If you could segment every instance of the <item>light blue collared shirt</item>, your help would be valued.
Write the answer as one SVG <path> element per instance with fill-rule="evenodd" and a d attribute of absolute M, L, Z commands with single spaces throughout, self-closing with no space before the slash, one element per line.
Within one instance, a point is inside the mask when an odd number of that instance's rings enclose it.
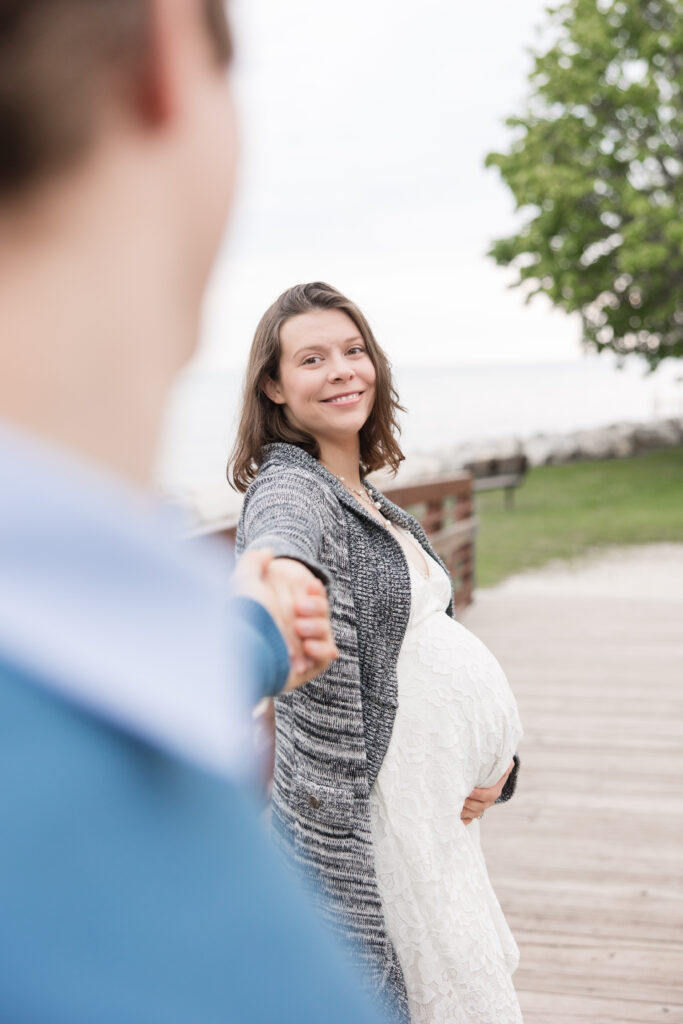
<path fill-rule="evenodd" d="M 252 706 L 263 696 L 280 691 L 289 671 L 286 646 L 269 614 L 255 602 L 231 597 L 228 583 L 234 557 L 228 546 L 218 541 L 182 542 L 187 517 L 178 509 L 162 506 L 105 471 L 4 426 L 0 431 L 0 662 L 25 671 L 41 685 L 132 732 L 211 771 L 237 778 L 252 772 L 254 758 L 250 726 Z"/>

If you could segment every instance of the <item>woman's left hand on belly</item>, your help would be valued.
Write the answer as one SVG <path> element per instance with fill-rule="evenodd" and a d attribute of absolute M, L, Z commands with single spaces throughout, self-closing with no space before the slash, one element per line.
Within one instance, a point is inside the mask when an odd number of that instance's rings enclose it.
<path fill-rule="evenodd" d="M 466 825 L 476 818 L 480 818 L 486 809 L 494 804 L 501 794 L 506 781 L 514 766 L 513 760 L 506 772 L 496 784 L 490 787 L 476 787 L 465 801 L 461 815 L 461 819 Z"/>

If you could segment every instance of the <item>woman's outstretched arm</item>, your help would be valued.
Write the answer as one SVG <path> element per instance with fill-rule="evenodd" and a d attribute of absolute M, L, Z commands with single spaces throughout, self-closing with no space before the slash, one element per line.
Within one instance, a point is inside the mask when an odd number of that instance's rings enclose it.
<path fill-rule="evenodd" d="M 318 488 L 308 475 L 295 468 L 278 467 L 277 471 L 263 472 L 251 485 L 246 495 L 237 531 L 236 548 L 238 555 L 262 553 L 267 548 L 270 555 L 266 582 L 273 602 L 265 601 L 287 643 L 291 659 L 291 672 L 284 689 L 292 689 L 317 676 L 339 655 L 329 623 L 329 604 L 325 588 L 330 586 L 330 576 L 321 564 L 322 520 L 317 504 L 321 499 Z"/>
<path fill-rule="evenodd" d="M 294 467 L 279 467 L 275 470 L 266 470 L 257 477 L 246 494 L 237 534 L 237 552 L 266 547 L 272 549 L 275 558 L 288 558 L 301 562 L 329 587 L 331 577 L 319 561 L 322 542 L 322 520 L 319 508 L 319 489 L 309 475 Z"/>

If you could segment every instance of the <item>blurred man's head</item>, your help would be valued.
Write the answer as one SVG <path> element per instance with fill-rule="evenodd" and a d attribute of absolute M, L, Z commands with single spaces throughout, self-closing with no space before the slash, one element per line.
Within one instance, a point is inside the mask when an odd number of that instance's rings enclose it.
<path fill-rule="evenodd" d="M 0 202 L 36 186 L 83 155 L 101 131 L 102 108 L 115 106 L 150 88 L 150 44 L 154 29 L 154 6 L 141 0 L 27 0 L 0 0 Z M 205 23 L 206 42 L 217 65 L 227 65 L 231 54 L 230 39 L 221 0 L 195 0 L 191 4 Z"/>
<path fill-rule="evenodd" d="M 2 361 L 7 372 L 0 386 L 0 416 L 89 454 L 139 478 L 150 461 L 151 434 L 171 377 L 190 355 L 195 344 L 201 297 L 222 234 L 232 194 L 236 145 L 234 115 L 227 73 L 232 49 L 222 0 L 0 0 L 0 317 L 4 325 Z M 130 465 L 122 447 L 133 441 L 116 415 L 136 421 L 145 457 Z M 119 441 L 104 441 L 108 420 Z"/>

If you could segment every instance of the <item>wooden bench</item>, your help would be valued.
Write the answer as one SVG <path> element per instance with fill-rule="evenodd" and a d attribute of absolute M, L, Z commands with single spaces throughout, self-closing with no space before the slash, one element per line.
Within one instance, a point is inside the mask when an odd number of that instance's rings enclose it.
<path fill-rule="evenodd" d="M 503 488 L 506 508 L 513 508 L 514 490 L 523 483 L 525 477 L 529 467 L 528 459 L 525 453 L 506 457 L 469 461 L 464 468 L 473 476 L 473 487 L 475 492 Z"/>

